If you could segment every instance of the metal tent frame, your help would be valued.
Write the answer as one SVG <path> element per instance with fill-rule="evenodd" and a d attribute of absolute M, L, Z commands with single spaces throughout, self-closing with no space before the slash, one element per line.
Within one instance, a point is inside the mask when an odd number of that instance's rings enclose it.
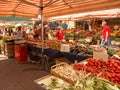
<path fill-rule="evenodd" d="M 38 8 L 40 8 L 41 22 L 41 28 L 42 32 L 41 30 L 42 34 L 41 38 L 42 40 L 41 39 L 42 47 L 42 55 L 41 60 L 42 58 L 42 66 L 43 66 L 45 70 L 49 70 L 49 66 L 47 65 L 49 65 L 48 61 L 45 60 L 46 55 L 45 57 L 44 54 L 44 28 L 43 24 L 44 20 L 43 13 L 44 8 L 58 1 L 61 1 L 59 0 L 55 0 L 57 1 L 50 0 L 44 7 L 43 4 L 43 0 L 40 0 L 40 7 Z M 65 2 L 65 4 L 69 6 L 71 8 L 72 8 L 66 1 L 67 0 L 63 0 L 63 2 Z"/>

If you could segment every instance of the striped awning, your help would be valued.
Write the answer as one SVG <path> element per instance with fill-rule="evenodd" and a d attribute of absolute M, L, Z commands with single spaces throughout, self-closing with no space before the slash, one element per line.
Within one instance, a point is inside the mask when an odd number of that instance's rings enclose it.
<path fill-rule="evenodd" d="M 86 19 L 90 18 L 88 19 L 93 18 L 116 18 L 120 17 L 120 7 L 119 9 L 117 8 L 115 9 L 104 10 L 96 11 L 88 12 L 75 14 L 63 15 L 49 18 L 49 21 L 60 20 L 76 20 L 82 19 Z"/>
<path fill-rule="evenodd" d="M 43 8 L 43 13 L 44 17 L 51 17 L 64 15 L 69 14 L 79 13 L 86 12 L 101 10 L 117 8 L 120 8 L 120 0 L 0 0 L 0 16 L 16 16 L 25 17 L 34 18 L 38 17 L 38 16 L 40 13 L 41 8 Z"/>

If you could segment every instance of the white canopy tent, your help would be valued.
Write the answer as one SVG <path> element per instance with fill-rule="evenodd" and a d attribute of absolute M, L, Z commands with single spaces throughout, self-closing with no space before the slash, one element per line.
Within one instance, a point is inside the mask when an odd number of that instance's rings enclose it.
<path fill-rule="evenodd" d="M 115 8 L 117 9 L 112 9 L 99 11 L 89 12 L 76 14 L 72 14 L 68 15 L 60 16 L 49 18 L 51 20 L 75 20 L 87 18 L 111 18 L 120 17 L 120 8 Z"/>

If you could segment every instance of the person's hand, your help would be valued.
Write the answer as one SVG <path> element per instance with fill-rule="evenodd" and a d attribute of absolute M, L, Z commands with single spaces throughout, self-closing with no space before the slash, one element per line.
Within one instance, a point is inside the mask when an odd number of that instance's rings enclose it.
<path fill-rule="evenodd" d="M 105 42 L 107 42 L 107 39 L 105 39 Z"/>

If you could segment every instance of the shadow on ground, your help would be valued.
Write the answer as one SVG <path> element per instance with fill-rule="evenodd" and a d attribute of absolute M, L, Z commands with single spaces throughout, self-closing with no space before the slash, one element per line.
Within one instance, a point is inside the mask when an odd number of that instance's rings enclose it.
<path fill-rule="evenodd" d="M 17 61 L 13 58 L 9 58 L 9 59 L 0 60 L 0 90 L 46 90 L 44 89 L 34 82 L 37 79 L 49 74 L 49 72 L 47 72 L 41 69 L 41 65 L 40 64 L 26 63 L 21 63 L 15 62 Z"/>

